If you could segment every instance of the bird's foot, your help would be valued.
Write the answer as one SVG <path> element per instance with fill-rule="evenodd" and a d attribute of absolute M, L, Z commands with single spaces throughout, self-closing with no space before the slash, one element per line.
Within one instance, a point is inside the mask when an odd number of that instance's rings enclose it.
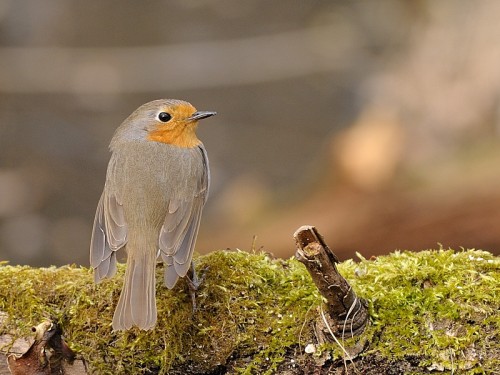
<path fill-rule="evenodd" d="M 200 277 L 198 275 L 195 269 L 195 265 L 193 260 L 190 268 L 192 272 L 192 277 L 186 276 L 189 292 L 192 301 L 193 315 L 197 310 L 196 293 L 200 286 L 203 282 L 205 278 L 208 267 L 204 269 Z"/>

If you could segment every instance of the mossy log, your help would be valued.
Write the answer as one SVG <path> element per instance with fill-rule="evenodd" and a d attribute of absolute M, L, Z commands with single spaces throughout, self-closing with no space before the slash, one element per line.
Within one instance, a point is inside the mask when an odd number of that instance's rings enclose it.
<path fill-rule="evenodd" d="M 392 374 L 440 372 L 458 374 L 499 372 L 500 359 L 500 259 L 487 252 L 475 250 L 459 251 L 440 249 L 418 252 L 398 252 L 368 260 L 358 255 L 359 261 L 350 260 L 337 264 L 338 270 L 354 289 L 357 295 L 367 301 L 370 322 L 361 335 L 353 337 L 348 330 L 337 336 L 334 342 L 319 342 L 314 326 L 322 312 L 322 298 L 303 265 L 295 259 L 285 260 L 275 259 L 268 254 L 236 251 L 218 251 L 196 258 L 197 272 L 206 272 L 204 281 L 197 293 L 198 308 L 194 315 L 187 285 L 182 281 L 171 291 L 161 285 L 162 266 L 157 268 L 158 325 L 151 331 L 112 332 L 111 321 L 121 286 L 124 267 L 119 267 L 118 276 L 98 285 L 93 284 L 91 269 L 74 266 L 47 268 L 15 267 L 4 264 L 0 266 L 0 342 L 4 353 L 16 351 L 17 338 L 32 337 L 32 327 L 47 320 L 63 331 L 63 349 L 66 344 L 76 355 L 76 362 L 85 363 L 78 371 L 66 366 L 65 373 L 122 374 L 329 374 Z M 5 359 L 0 358 L 0 374 L 6 374 Z"/>

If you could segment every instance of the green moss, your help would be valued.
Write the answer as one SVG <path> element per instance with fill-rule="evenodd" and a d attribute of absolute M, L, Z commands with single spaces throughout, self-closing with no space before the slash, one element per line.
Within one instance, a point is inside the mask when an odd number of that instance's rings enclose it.
<path fill-rule="evenodd" d="M 340 271 L 349 281 L 360 297 L 368 300 L 372 324 L 365 334 L 374 338 L 367 353 L 376 353 L 393 360 L 413 357 L 420 358 L 420 365 L 438 369 L 457 370 L 475 369 L 480 373 L 500 368 L 500 259 L 487 252 L 472 250 L 458 252 L 441 249 L 437 251 L 407 252 L 398 252 L 369 261 L 363 259 L 359 264 L 349 261 L 340 265 Z"/>
<path fill-rule="evenodd" d="M 321 300 L 304 267 L 295 260 L 273 260 L 264 254 L 219 251 L 197 259 L 197 272 L 206 271 L 205 279 L 197 294 L 198 311 L 193 315 L 191 302 L 185 282 L 179 282 L 175 289 L 170 291 L 161 286 L 163 267 L 157 267 L 158 326 L 148 333 L 137 330 L 115 333 L 111 331 L 111 321 L 123 278 L 124 267 L 120 267 L 117 277 L 97 285 L 93 284 L 91 270 L 74 266 L 40 269 L 0 265 L 0 310 L 9 314 L 7 319 L 0 319 L 0 334 L 15 332 L 19 336 L 29 336 L 31 327 L 44 319 L 50 318 L 61 323 L 69 346 L 84 356 L 93 370 L 100 374 L 117 374 L 166 373 L 181 366 L 196 372 L 210 371 L 231 361 L 234 372 L 245 374 L 271 374 L 291 351 L 302 357 L 304 346 L 315 340 L 312 328 Z M 451 370 L 464 369 L 480 372 L 498 368 L 500 319 L 498 312 L 500 297 L 500 260 L 488 253 L 474 250 L 459 252 L 441 249 L 437 251 L 395 253 L 375 260 L 347 261 L 338 266 L 360 297 L 369 300 L 371 323 L 364 336 L 369 342 L 364 355 L 378 354 L 390 360 L 417 357 L 422 365 Z M 321 349 L 339 357 L 340 352 L 335 345 L 324 345 Z M 346 347 L 353 344 L 345 340 Z"/>
<path fill-rule="evenodd" d="M 3 322 L 0 333 L 15 331 L 19 335 L 29 335 L 30 328 L 44 319 L 51 318 L 62 323 L 66 339 L 72 348 L 83 355 L 98 374 L 124 373 L 148 373 L 146 369 L 166 373 L 174 364 L 191 363 L 194 370 L 205 371 L 225 363 L 230 355 L 249 359 L 237 365 L 242 373 L 252 373 L 251 369 L 274 368 L 281 360 L 287 348 L 296 342 L 310 306 L 320 301 L 306 270 L 297 261 L 272 260 L 264 254 L 220 251 L 198 259 L 197 270 L 206 272 L 205 279 L 197 294 L 198 311 L 193 315 L 191 302 L 185 282 L 181 281 L 172 292 L 161 286 L 163 267 L 157 267 L 157 280 L 158 324 L 154 330 L 147 332 L 136 330 L 114 334 L 111 329 L 112 316 L 120 291 L 124 268 L 120 266 L 117 277 L 97 285 L 93 284 L 91 271 L 85 268 L 72 267 L 38 269 L 26 267 L 0 266 L 0 310 L 8 313 L 9 319 Z M 105 353 L 105 357 L 98 357 L 95 353 Z"/>

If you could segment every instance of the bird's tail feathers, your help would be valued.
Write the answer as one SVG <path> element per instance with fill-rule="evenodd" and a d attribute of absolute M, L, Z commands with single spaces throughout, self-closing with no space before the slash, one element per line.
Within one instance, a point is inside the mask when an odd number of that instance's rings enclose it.
<path fill-rule="evenodd" d="M 113 318 L 113 331 L 130 329 L 133 325 L 144 330 L 152 329 L 156 325 L 157 316 L 155 292 L 155 273 L 156 251 L 128 251 L 127 266 L 123 288 Z"/>

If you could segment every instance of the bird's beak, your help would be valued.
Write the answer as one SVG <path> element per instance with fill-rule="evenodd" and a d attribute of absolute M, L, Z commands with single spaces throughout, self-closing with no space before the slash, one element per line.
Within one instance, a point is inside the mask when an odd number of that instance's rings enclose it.
<path fill-rule="evenodd" d="M 213 116 L 217 114 L 217 112 L 209 111 L 197 111 L 186 120 L 191 121 L 196 121 Z"/>

